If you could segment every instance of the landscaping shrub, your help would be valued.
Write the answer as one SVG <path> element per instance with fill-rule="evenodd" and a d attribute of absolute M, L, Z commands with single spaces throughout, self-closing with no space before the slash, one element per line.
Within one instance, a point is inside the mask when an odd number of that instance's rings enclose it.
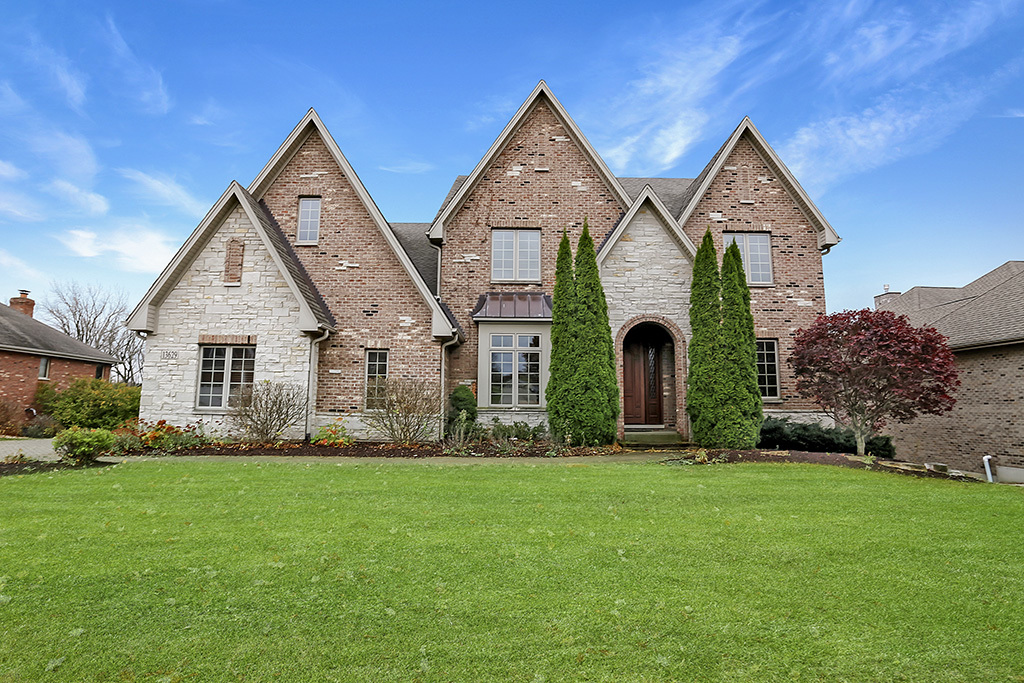
<path fill-rule="evenodd" d="M 317 432 L 311 440 L 313 444 L 320 445 L 338 447 L 345 447 L 351 445 L 354 440 L 342 423 L 339 421 L 334 424 L 320 427 Z"/>
<path fill-rule="evenodd" d="M 0 401 L 0 436 L 14 436 L 19 434 L 20 412 L 17 407 L 10 403 L 4 401 Z"/>
<path fill-rule="evenodd" d="M 766 418 L 762 426 L 758 447 L 816 452 L 856 453 L 856 442 L 852 430 L 835 427 L 824 427 L 816 423 L 804 423 L 792 422 L 787 419 Z M 876 457 L 887 459 L 895 458 L 895 451 L 890 436 L 875 436 L 866 442 L 866 452 Z"/>
<path fill-rule="evenodd" d="M 50 416 L 42 413 L 38 413 L 21 428 L 21 435 L 30 438 L 52 438 L 63 429 L 62 425 Z"/>
<path fill-rule="evenodd" d="M 63 431 L 54 438 L 53 446 L 55 451 L 64 459 L 78 463 L 86 463 L 111 450 L 115 443 L 115 435 L 107 429 L 86 429 L 74 426 Z"/>
<path fill-rule="evenodd" d="M 99 379 L 83 379 L 75 381 L 65 389 L 50 397 L 48 391 L 37 392 L 37 402 L 42 394 L 41 408 L 66 427 L 99 428 L 111 430 L 128 420 L 138 417 L 141 387 L 112 383 Z"/>
<path fill-rule="evenodd" d="M 542 424 L 532 427 L 528 424 L 520 421 L 509 424 L 501 423 L 496 417 L 494 419 L 491 431 L 491 435 L 494 440 L 503 440 L 513 439 L 527 441 L 536 441 L 543 440 L 547 434 L 546 426 Z"/>
<path fill-rule="evenodd" d="M 449 395 L 449 408 L 446 421 L 446 433 L 450 432 L 454 423 L 461 413 L 465 412 L 464 421 L 471 423 L 475 423 L 477 419 L 477 401 L 476 397 L 468 386 L 460 385 L 453 390 Z"/>
<path fill-rule="evenodd" d="M 202 446 L 211 441 L 205 433 L 202 423 L 189 424 L 181 427 L 170 424 L 163 420 L 152 423 L 141 420 L 131 420 L 113 431 L 115 443 L 112 449 L 115 453 L 121 454 L 144 451 L 170 451 L 185 450 Z"/>
<path fill-rule="evenodd" d="M 380 395 L 375 408 L 366 411 L 364 420 L 371 429 L 391 442 L 406 445 L 434 439 L 439 436 L 440 421 L 445 411 L 445 397 L 435 382 L 400 378 L 388 378 L 380 381 Z"/>
<path fill-rule="evenodd" d="M 268 381 L 262 381 L 243 387 L 233 402 L 234 410 L 228 419 L 234 427 L 252 440 L 263 443 L 279 441 L 282 437 L 282 433 L 305 416 L 307 405 L 306 389 L 302 385 Z"/>
<path fill-rule="evenodd" d="M 39 407 L 41 412 L 47 414 L 51 414 L 53 409 L 58 392 L 53 384 L 49 382 L 40 382 L 37 386 L 34 399 L 35 405 Z"/>

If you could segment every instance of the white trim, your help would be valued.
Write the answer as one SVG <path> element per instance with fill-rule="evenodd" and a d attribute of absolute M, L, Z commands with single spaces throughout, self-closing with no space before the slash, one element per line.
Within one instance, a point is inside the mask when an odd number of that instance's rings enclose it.
<path fill-rule="evenodd" d="M 749 134 L 759 152 L 768 157 L 766 161 L 773 165 L 785 182 L 791 186 L 800 204 L 818 232 L 818 249 L 824 249 L 837 244 L 842 240 L 799 183 L 748 117 L 744 117 L 730 137 L 700 186 L 692 196 L 690 201 L 683 209 L 678 219 L 680 226 L 685 224 L 722 168 L 727 159 L 744 133 Z"/>
<path fill-rule="evenodd" d="M 631 202 L 628 195 L 617 179 L 551 91 L 545 81 L 541 80 L 489 148 L 468 177 L 459 190 L 432 224 L 428 236 L 434 240 L 443 240 L 445 225 L 466 200 L 497 156 L 504 150 L 512 136 L 541 97 L 546 98 L 555 114 L 567 129 L 585 155 L 589 157 L 592 164 L 623 207 L 629 206 Z"/>
<path fill-rule="evenodd" d="M 236 181 L 232 182 L 165 268 L 127 319 L 126 326 L 131 330 L 145 332 L 156 332 L 158 325 L 157 315 L 161 304 L 221 226 L 225 218 L 235 209 L 236 205 L 240 206 L 255 230 L 299 304 L 300 311 L 298 329 L 304 332 L 315 332 L 321 327 L 314 313 L 281 259 L 280 255 L 258 219 L 253 213 L 250 205 L 243 195 L 244 190 Z"/>
<path fill-rule="evenodd" d="M 432 333 L 434 337 L 446 338 L 458 336 L 457 330 L 451 323 L 405 252 L 394 233 L 358 176 L 314 109 L 311 108 L 286 139 L 250 185 L 248 189 L 254 198 L 259 200 L 272 181 L 303 144 L 312 130 L 316 130 L 355 192 L 432 312 Z"/>
<path fill-rule="evenodd" d="M 479 321 L 477 345 L 478 356 L 477 399 L 478 408 L 499 411 L 546 411 L 546 389 L 550 374 L 551 347 L 550 336 L 550 322 L 531 319 L 520 321 L 505 319 L 499 322 Z M 511 347 L 491 347 L 491 335 L 536 335 L 540 337 L 540 347 L 533 347 L 540 355 L 540 369 L 539 404 L 519 405 L 517 383 L 513 380 L 512 404 L 491 404 L 491 353 L 505 351 L 513 353 L 513 378 L 517 376 L 518 352 L 528 352 L 532 349 L 518 347 L 517 338 Z"/>
<path fill-rule="evenodd" d="M 597 265 L 601 266 L 614 246 L 620 239 L 631 222 L 644 205 L 649 202 L 657 215 L 669 229 L 670 233 L 682 247 L 691 260 L 695 259 L 696 247 L 680 226 L 651 186 L 646 184 L 633 204 L 617 225 L 611 235 L 601 248 L 597 256 Z"/>

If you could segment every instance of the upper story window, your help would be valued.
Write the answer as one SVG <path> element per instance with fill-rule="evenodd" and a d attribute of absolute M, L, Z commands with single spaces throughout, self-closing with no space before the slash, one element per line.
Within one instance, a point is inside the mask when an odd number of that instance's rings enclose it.
<path fill-rule="evenodd" d="M 305 197 L 299 199 L 299 216 L 297 236 L 297 243 L 302 244 L 315 244 L 318 240 L 318 236 L 320 223 L 321 203 L 321 197 Z"/>
<path fill-rule="evenodd" d="M 726 249 L 733 241 L 739 246 L 748 283 L 756 285 L 772 284 L 771 252 L 770 233 L 759 232 L 761 233 L 723 233 L 724 243 Z"/>
<path fill-rule="evenodd" d="M 492 281 L 540 281 L 540 230 L 494 229 L 492 233 Z"/>

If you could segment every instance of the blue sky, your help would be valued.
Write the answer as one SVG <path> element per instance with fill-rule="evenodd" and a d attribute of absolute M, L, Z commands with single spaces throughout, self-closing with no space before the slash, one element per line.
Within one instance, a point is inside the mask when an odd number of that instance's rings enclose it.
<path fill-rule="evenodd" d="M 319 3 L 315 11 L 290 3 L 179 0 L 168 2 L 4 2 L 0 18 L 0 300 L 25 287 L 44 300 L 52 280 L 74 280 L 122 289 L 135 302 L 233 178 L 247 186 L 309 107 L 317 110 L 389 221 L 430 221 L 456 175 L 469 172 L 540 78 L 544 78 L 616 174 L 694 177 L 745 114 L 750 116 L 844 239 L 825 259 L 828 309 L 867 307 L 885 283 L 901 291 L 915 285 L 962 285 L 1009 259 L 1024 259 L 1024 2 L 824 2 L 562 3 Z"/>

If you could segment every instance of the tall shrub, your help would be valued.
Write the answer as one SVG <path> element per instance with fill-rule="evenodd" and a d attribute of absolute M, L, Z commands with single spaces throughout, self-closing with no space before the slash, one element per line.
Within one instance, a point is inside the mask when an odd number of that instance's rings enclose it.
<path fill-rule="evenodd" d="M 763 417 L 761 396 L 757 381 L 756 346 L 753 318 L 750 307 L 750 294 L 738 246 L 733 242 L 726 250 L 721 271 L 721 293 L 722 323 L 721 327 L 722 397 L 719 407 L 719 420 L 715 428 L 717 445 L 724 448 L 751 449 L 756 447 Z"/>
<path fill-rule="evenodd" d="M 721 356 L 721 282 L 713 239 L 709 229 L 705 234 L 694 261 L 690 308 L 691 339 L 688 351 L 689 369 L 687 392 L 687 410 L 691 423 L 691 439 L 697 444 L 703 446 L 717 446 L 716 425 L 720 419 L 721 389 L 723 382 Z"/>
<path fill-rule="evenodd" d="M 548 420 L 553 434 L 562 438 L 567 436 L 566 426 L 572 409 L 571 387 L 574 375 L 576 344 L 574 329 L 576 296 L 571 248 L 567 234 L 564 230 L 557 254 L 551 329 L 550 375 L 545 394 L 548 413 Z"/>
<path fill-rule="evenodd" d="M 75 381 L 48 401 L 52 417 L 67 427 L 114 429 L 129 420 L 138 417 L 141 387 L 112 383 L 99 379 L 83 379 Z"/>
<path fill-rule="evenodd" d="M 605 444 L 615 440 L 619 405 L 614 353 L 606 302 L 596 260 L 596 253 L 586 220 L 584 220 L 583 232 L 577 247 L 575 263 L 575 275 L 577 310 L 577 342 L 580 352 L 575 373 L 581 402 L 577 422 L 579 444 Z"/>

